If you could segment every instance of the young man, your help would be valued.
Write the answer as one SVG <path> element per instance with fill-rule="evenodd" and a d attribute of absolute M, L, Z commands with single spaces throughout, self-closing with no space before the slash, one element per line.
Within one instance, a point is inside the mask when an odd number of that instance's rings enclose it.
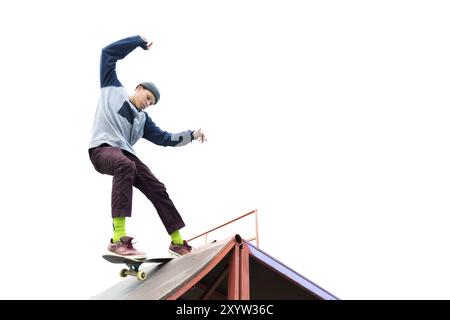
<path fill-rule="evenodd" d="M 165 186 L 152 173 L 146 165 L 139 160 L 132 147 L 141 137 L 158 145 L 165 146 L 183 146 L 195 140 L 206 141 L 204 133 L 199 129 L 194 131 L 190 130 L 174 134 L 161 130 L 143 110 L 159 101 L 160 94 L 156 86 L 150 82 L 142 82 L 137 86 L 133 95 L 129 96 L 117 77 L 116 72 L 116 62 L 124 58 L 138 46 L 147 51 L 152 45 L 144 37 L 134 36 L 113 43 L 103 49 L 101 55 L 100 76 L 101 90 L 94 122 L 91 141 L 89 145 L 89 157 L 96 171 L 113 176 L 112 191 L 112 200 L 113 236 L 108 246 L 108 250 L 117 255 L 139 258 L 145 258 L 145 254 L 133 248 L 132 237 L 127 236 L 125 226 L 125 217 L 131 217 L 133 185 L 138 189 L 151 201 L 171 238 L 169 250 L 174 255 L 183 255 L 188 253 L 193 249 L 181 236 L 179 231 L 185 224 L 166 191 Z"/>

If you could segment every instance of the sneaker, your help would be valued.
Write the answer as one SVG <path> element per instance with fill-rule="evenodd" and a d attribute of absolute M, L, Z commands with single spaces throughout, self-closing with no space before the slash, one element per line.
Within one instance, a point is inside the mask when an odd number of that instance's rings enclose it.
<path fill-rule="evenodd" d="M 169 253 L 174 255 L 177 256 L 181 256 L 190 253 L 192 250 L 192 246 L 188 245 L 187 241 L 185 240 L 184 240 L 182 245 L 177 245 L 172 242 L 171 243 L 169 247 Z"/>
<path fill-rule="evenodd" d="M 136 259 L 144 259 L 146 258 L 146 254 L 144 252 L 140 252 L 135 249 L 132 242 L 133 238 L 131 237 L 126 236 L 121 238 L 120 237 L 120 242 L 116 243 L 112 243 L 112 238 L 108 246 L 108 250 L 113 253 L 120 256 L 124 256 Z"/>

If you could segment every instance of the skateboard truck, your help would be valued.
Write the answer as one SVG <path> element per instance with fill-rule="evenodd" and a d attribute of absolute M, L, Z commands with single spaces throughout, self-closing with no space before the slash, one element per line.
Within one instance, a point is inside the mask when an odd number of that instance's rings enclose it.
<path fill-rule="evenodd" d="M 133 276 L 137 278 L 138 280 L 142 281 L 147 278 L 147 274 L 144 270 L 139 270 L 139 268 L 143 263 L 147 263 L 164 264 L 172 260 L 174 258 L 153 258 L 142 260 L 134 259 L 130 257 L 126 257 L 122 256 L 108 254 L 103 256 L 103 258 L 108 261 L 115 264 L 125 264 L 129 269 L 122 269 L 119 274 L 122 277 Z"/>
<path fill-rule="evenodd" d="M 138 262 L 134 263 L 126 263 L 126 264 L 129 269 L 122 269 L 119 274 L 120 274 L 121 277 L 133 276 L 137 278 L 138 280 L 142 281 L 146 279 L 147 277 L 147 273 L 141 270 L 140 272 L 139 269 L 140 265 L 144 262 Z"/>

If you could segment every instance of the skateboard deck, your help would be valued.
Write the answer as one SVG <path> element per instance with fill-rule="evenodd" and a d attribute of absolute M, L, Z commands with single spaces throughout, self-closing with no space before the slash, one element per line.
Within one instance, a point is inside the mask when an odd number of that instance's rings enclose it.
<path fill-rule="evenodd" d="M 119 272 L 121 277 L 134 276 L 139 280 L 143 281 L 147 278 L 147 274 L 143 271 L 138 268 L 144 263 L 152 263 L 163 264 L 169 262 L 174 258 L 157 258 L 141 259 L 137 259 L 113 255 L 106 254 L 102 256 L 106 260 L 111 263 L 118 264 L 125 264 L 129 269 L 123 269 Z"/>

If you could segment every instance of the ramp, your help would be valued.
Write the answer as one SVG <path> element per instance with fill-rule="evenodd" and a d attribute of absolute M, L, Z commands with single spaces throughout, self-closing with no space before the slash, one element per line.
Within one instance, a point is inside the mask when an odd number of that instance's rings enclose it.
<path fill-rule="evenodd" d="M 145 281 L 138 281 L 134 278 L 127 278 L 96 296 L 92 299 L 109 300 L 121 299 L 128 300 L 156 300 L 160 299 L 171 300 L 177 299 L 184 300 L 213 299 L 246 300 L 281 299 L 334 300 L 338 299 L 330 293 L 249 243 L 242 240 L 238 234 L 233 237 L 198 248 L 188 255 L 176 258 L 165 264 L 159 265 L 151 265 L 143 270 L 147 271 L 148 277 Z"/>

